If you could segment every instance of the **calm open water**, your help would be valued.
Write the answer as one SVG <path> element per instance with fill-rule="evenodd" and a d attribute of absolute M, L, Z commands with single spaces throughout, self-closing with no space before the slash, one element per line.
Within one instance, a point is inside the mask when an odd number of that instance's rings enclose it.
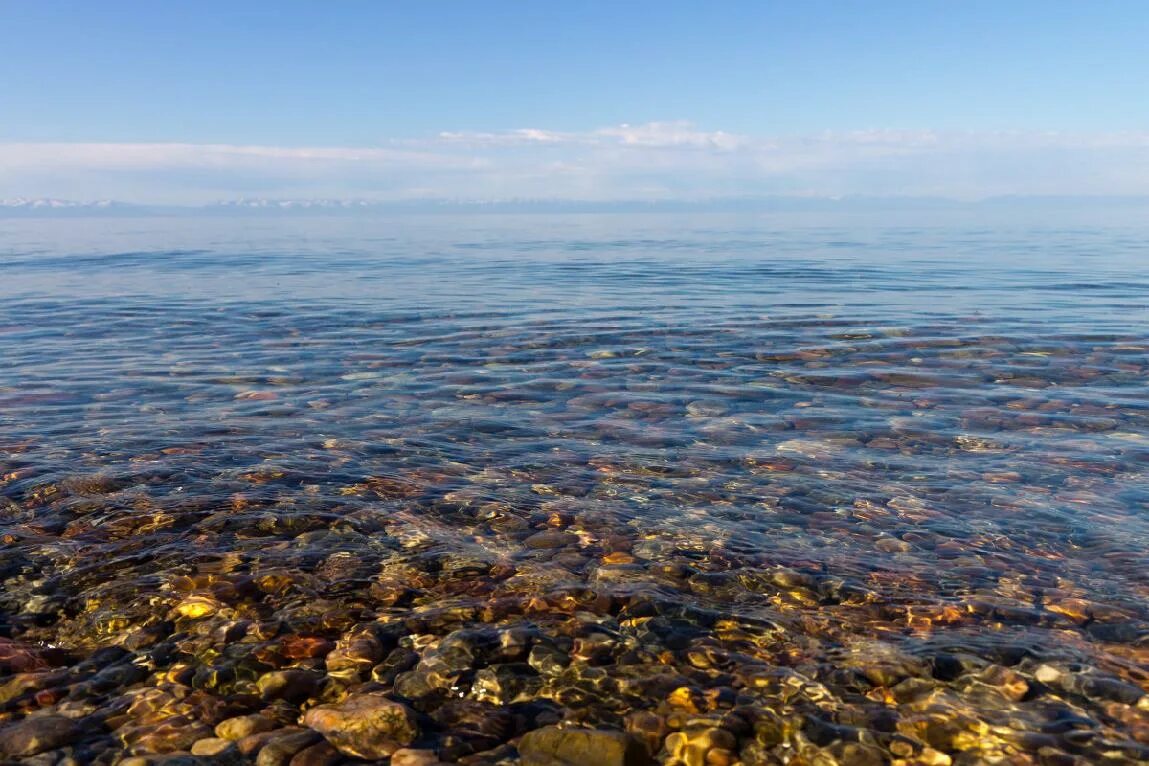
<path fill-rule="evenodd" d="M 1149 225 L 1089 224 L 696 216 L 426 216 L 408 218 L 0 220 L 0 611 L 0 667 L 26 680 L 0 687 L 0 727 L 30 712 L 86 717 L 80 760 L 187 749 L 229 715 L 329 703 L 372 689 L 422 714 L 417 742 L 448 760 L 513 758 L 517 735 L 564 717 L 591 727 L 634 730 L 659 761 L 692 763 L 714 749 L 746 762 L 1063 763 L 1149 760 Z M 442 670 L 442 637 L 525 630 L 522 654 L 485 654 Z M 533 716 L 460 746 L 455 704 L 479 719 L 506 704 L 532 705 Z M 299 667 L 325 680 L 300 699 L 258 693 L 262 674 Z M 367 630 L 380 645 L 348 673 L 323 658 Z M 94 687 L 89 657 L 107 651 L 111 667 L 144 668 Z M 196 735 L 164 739 L 154 733 L 167 720 Z M 705 727 L 733 733 L 694 748 Z M 542 646 L 560 658 L 556 667 L 532 659 Z M 411 659 L 392 674 L 385 665 L 404 649 Z M 144 691 L 168 701 L 138 709 Z"/>

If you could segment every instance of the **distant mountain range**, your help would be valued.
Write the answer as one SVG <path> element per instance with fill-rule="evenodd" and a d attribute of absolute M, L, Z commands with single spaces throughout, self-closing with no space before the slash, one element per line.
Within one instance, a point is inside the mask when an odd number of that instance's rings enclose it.
<path fill-rule="evenodd" d="M 1135 209 L 1149 211 L 1149 197 L 1107 197 L 1089 196 L 1071 197 L 1004 196 L 975 201 L 965 201 L 927 197 L 851 197 L 825 198 L 780 196 L 772 197 L 703 199 L 697 200 L 599 201 L 538 199 L 477 200 L 433 199 L 382 201 L 342 199 L 242 199 L 187 206 L 138 204 L 111 200 L 78 201 L 49 198 L 20 198 L 0 200 L 0 217 L 166 216 L 297 215 L 361 215 L 395 213 L 468 212 L 511 213 L 713 212 L 839 212 L 1006 209 Z"/>
<path fill-rule="evenodd" d="M 28 199 L 24 198 L 13 198 L 15 199 L 0 200 L 0 208 L 7 210 L 41 211 L 48 210 L 106 210 L 120 208 L 133 207 L 127 204 L 110 200 L 103 200 L 82 202 L 49 198 Z"/>

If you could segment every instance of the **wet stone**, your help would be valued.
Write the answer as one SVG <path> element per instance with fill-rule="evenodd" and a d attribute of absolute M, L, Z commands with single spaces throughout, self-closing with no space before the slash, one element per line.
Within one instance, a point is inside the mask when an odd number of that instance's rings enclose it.
<path fill-rule="evenodd" d="M 239 740 L 251 735 L 272 730 L 277 728 L 276 722 L 262 715 L 247 715 L 226 719 L 215 726 L 215 735 L 225 740 Z"/>
<path fill-rule="evenodd" d="M 455 760 L 464 756 L 492 749 L 507 741 L 516 730 L 516 717 L 509 713 L 506 706 L 467 699 L 449 700 L 433 712 L 432 718 L 445 734 L 439 748 L 439 755 L 445 760 Z"/>
<path fill-rule="evenodd" d="M 705 764 L 732 763 L 738 746 L 737 738 L 730 732 L 721 728 L 694 725 L 668 735 L 665 741 L 665 749 L 676 761 L 688 766 L 707 766 Z"/>
<path fill-rule="evenodd" d="M 244 761 L 227 757 L 226 754 L 214 756 L 198 756 L 187 753 L 172 753 L 170 754 L 141 757 L 127 758 L 119 763 L 123 766 L 208 766 L 215 763 L 221 766 L 237 766 Z"/>
<path fill-rule="evenodd" d="M 338 751 L 348 756 L 369 759 L 385 758 L 401 747 L 409 745 L 417 738 L 419 731 L 413 711 L 404 705 L 381 696 L 364 695 L 350 697 L 340 704 L 320 706 L 309 710 L 303 716 L 304 724 L 323 735 Z"/>
<path fill-rule="evenodd" d="M 527 661 L 531 668 L 541 675 L 559 675 L 570 663 L 570 656 L 556 646 L 548 644 L 538 644 L 531 648 Z"/>
<path fill-rule="evenodd" d="M 665 717 L 649 711 L 638 711 L 627 715 L 625 721 L 625 728 L 628 733 L 637 738 L 644 744 L 649 754 L 653 756 L 660 750 L 669 732 Z"/>
<path fill-rule="evenodd" d="M 383 644 L 372 632 L 366 631 L 345 637 L 339 641 L 331 652 L 327 654 L 325 664 L 328 674 L 350 678 L 355 678 L 367 673 L 383 659 Z"/>
<path fill-rule="evenodd" d="M 311 745 L 301 750 L 291 757 L 290 766 L 333 766 L 343 760 L 343 756 L 331 744 L 324 740 Z"/>
<path fill-rule="evenodd" d="M 42 715 L 30 717 L 16 723 L 0 727 L 0 754 L 17 758 L 35 755 L 70 744 L 83 733 L 84 729 L 79 723 L 69 718 L 57 715 Z"/>
<path fill-rule="evenodd" d="M 585 729 L 564 729 L 556 727 L 544 727 L 528 733 L 520 740 L 518 747 L 524 766 L 644 766 L 652 762 L 646 749 L 638 740 L 623 732 Z"/>
<path fill-rule="evenodd" d="M 420 658 L 418 653 L 408 648 L 400 647 L 391 651 L 383 661 L 371 669 L 371 677 L 373 681 L 384 684 L 393 684 L 400 675 L 418 664 Z"/>
<path fill-rule="evenodd" d="M 522 542 L 527 548 L 536 549 L 557 549 L 569 547 L 577 544 L 579 540 L 577 535 L 557 530 L 546 530 L 529 536 Z"/>
<path fill-rule="evenodd" d="M 477 671 L 471 693 L 475 699 L 501 705 L 506 705 L 520 700 L 534 698 L 542 683 L 533 668 L 524 662 L 523 663 L 503 664 Z"/>
<path fill-rule="evenodd" d="M 219 738 L 206 738 L 198 740 L 191 745 L 190 752 L 194 755 L 215 756 L 235 746 L 231 740 Z"/>
<path fill-rule="evenodd" d="M 425 750 L 404 748 L 395 752 L 391 758 L 391 766 L 435 766 L 440 763 L 439 759 L 434 750 Z"/>
<path fill-rule="evenodd" d="M 189 749 L 198 740 L 211 737 L 212 731 L 208 726 L 196 722 L 184 716 L 172 716 L 154 724 L 129 725 L 118 730 L 117 734 L 126 746 L 134 753 L 166 753 Z"/>
<path fill-rule="evenodd" d="M 287 766 L 294 756 L 306 748 L 318 743 L 323 738 L 315 731 L 299 731 L 271 738 L 259 751 L 256 761 L 256 766 Z"/>
<path fill-rule="evenodd" d="M 241 738 L 235 741 L 236 747 L 241 754 L 245 756 L 254 756 L 275 737 L 282 736 L 285 732 L 281 729 L 254 733 Z"/>
<path fill-rule="evenodd" d="M 316 672 L 298 669 L 290 669 L 279 671 L 273 671 L 260 676 L 256 685 L 260 695 L 266 701 L 281 699 L 296 703 L 303 702 L 316 693 L 323 679 L 322 675 Z"/>

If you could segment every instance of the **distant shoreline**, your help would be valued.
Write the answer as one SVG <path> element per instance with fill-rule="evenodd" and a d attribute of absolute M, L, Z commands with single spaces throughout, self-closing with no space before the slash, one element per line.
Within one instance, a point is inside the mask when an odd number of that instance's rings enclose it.
<path fill-rule="evenodd" d="M 257 216 L 280 217 L 339 216 L 352 217 L 397 214 L 518 214 L 750 213 L 755 214 L 792 213 L 984 212 L 989 211 L 1149 211 L 1149 197 L 1069 196 L 1002 196 L 976 200 L 923 197 L 857 197 L 825 198 L 789 197 L 643 201 L 639 200 L 600 201 L 586 200 L 502 200 L 488 201 L 420 200 L 371 201 L 357 200 L 243 200 L 201 205 L 161 205 L 113 201 L 83 202 L 47 199 L 0 201 L 0 218 L 55 218 L 169 216 L 176 217 Z"/>

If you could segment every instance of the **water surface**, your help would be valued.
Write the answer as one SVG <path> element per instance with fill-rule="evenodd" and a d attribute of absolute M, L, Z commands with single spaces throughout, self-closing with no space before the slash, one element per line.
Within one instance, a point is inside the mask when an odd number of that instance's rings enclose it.
<path fill-rule="evenodd" d="M 30 663 L 34 678 L 1 694 L 6 715 L 51 708 L 100 719 L 83 752 L 93 759 L 191 747 L 154 734 L 168 720 L 204 739 L 226 714 L 330 702 L 375 688 L 427 715 L 418 741 L 449 760 L 513 758 L 516 735 L 558 719 L 643 733 L 660 760 L 690 762 L 686 745 L 716 727 L 733 734 L 709 745 L 745 762 L 1030 763 L 1149 759 L 1149 476 L 1149 328 L 1146 227 L 1136 225 L 701 216 L 427 216 L 405 218 L 6 220 L 0 230 L 0 520 L 3 629 L 12 673 Z M 313 696 L 289 700 L 252 697 L 261 674 L 302 667 L 326 679 Z M 521 631 L 521 652 L 478 651 L 443 669 L 444 643 Z M 459 745 L 458 705 L 482 722 L 510 703 L 532 706 L 517 722 Z M 84 658 L 119 645 L 118 663 L 148 668 L 93 690 Z M 367 631 L 378 644 L 355 672 L 338 672 L 325 654 Z M 147 689 L 171 699 L 144 714 L 132 704 Z M 329 642 L 313 654 L 287 649 L 302 639 Z M 386 659 L 405 649 L 413 661 L 391 674 Z M 660 712 L 662 724 L 634 717 L 644 707 Z"/>

